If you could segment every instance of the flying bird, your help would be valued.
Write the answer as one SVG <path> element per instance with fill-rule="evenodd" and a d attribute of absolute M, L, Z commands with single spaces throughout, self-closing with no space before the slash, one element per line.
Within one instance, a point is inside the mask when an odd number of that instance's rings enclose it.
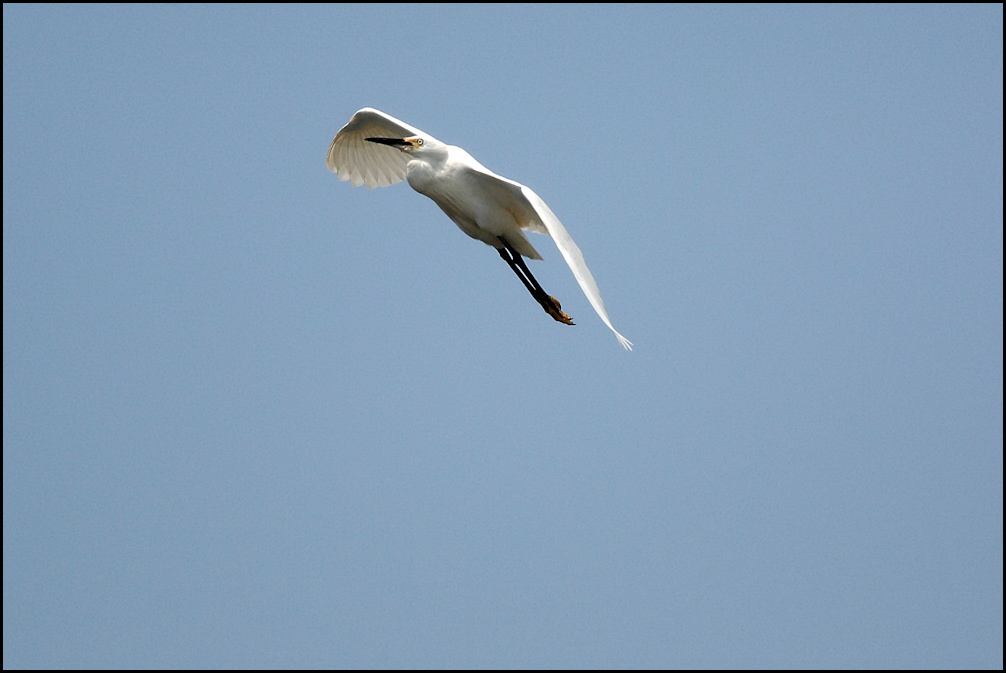
<path fill-rule="evenodd" d="M 414 190 L 432 199 L 464 233 L 495 248 L 535 299 L 552 318 L 564 324 L 574 324 L 570 317 L 562 311 L 559 302 L 543 290 L 526 265 L 524 258 L 543 259 L 525 235 L 524 230 L 551 236 L 593 308 L 626 350 L 633 345 L 612 326 L 596 283 L 579 248 L 554 213 L 536 193 L 522 184 L 497 175 L 484 167 L 462 148 L 444 143 L 426 133 L 376 109 L 364 108 L 357 112 L 336 135 L 328 150 L 326 166 L 343 181 L 350 181 L 353 186 L 385 187 L 406 179 Z"/>

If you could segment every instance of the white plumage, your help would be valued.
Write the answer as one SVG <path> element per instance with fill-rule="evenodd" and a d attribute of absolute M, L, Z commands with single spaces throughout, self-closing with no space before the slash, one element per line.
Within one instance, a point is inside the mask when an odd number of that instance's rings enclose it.
<path fill-rule="evenodd" d="M 525 230 L 550 235 L 594 309 L 625 349 L 631 350 L 631 343 L 613 328 L 598 288 L 580 250 L 555 214 L 533 190 L 488 170 L 461 148 L 449 145 L 391 116 L 372 108 L 363 108 L 336 135 L 327 153 L 327 167 L 343 181 L 350 181 L 353 186 L 386 187 L 406 179 L 415 190 L 429 197 L 467 234 L 497 249 L 535 298 L 555 320 L 569 324 L 573 323 L 561 310 L 557 301 L 542 290 L 520 257 L 542 259 L 524 233 Z"/>

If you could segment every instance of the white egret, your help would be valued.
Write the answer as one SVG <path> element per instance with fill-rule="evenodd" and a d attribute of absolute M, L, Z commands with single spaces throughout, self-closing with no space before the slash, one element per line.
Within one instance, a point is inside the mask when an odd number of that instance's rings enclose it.
<path fill-rule="evenodd" d="M 572 325 L 570 317 L 561 311 L 559 302 L 545 292 L 528 269 L 522 257 L 542 259 L 522 230 L 550 235 L 594 309 L 626 350 L 631 350 L 631 343 L 613 328 L 598 288 L 579 248 L 554 213 L 535 192 L 525 186 L 489 171 L 461 148 L 446 144 L 391 116 L 372 108 L 363 108 L 336 135 L 327 153 L 327 167 L 343 181 L 351 181 L 352 186 L 385 187 L 406 179 L 413 189 L 433 200 L 464 233 L 495 248 L 546 312 L 559 322 Z"/>

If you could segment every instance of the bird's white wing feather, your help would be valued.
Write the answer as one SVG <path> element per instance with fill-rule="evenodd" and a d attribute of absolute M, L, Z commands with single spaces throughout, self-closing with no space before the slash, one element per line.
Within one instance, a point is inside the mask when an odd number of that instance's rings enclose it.
<path fill-rule="evenodd" d="M 603 321 L 613 332 L 621 345 L 627 350 L 631 350 L 632 343 L 618 332 L 612 325 L 595 280 L 585 262 L 583 254 L 561 222 L 549 207 L 533 190 L 519 183 L 497 175 L 478 165 L 477 169 L 472 169 L 469 175 L 481 182 L 486 194 L 496 194 L 498 198 L 517 219 L 520 228 L 550 235 L 592 306 Z"/>
<path fill-rule="evenodd" d="M 615 330 L 609 318 L 597 284 L 585 262 L 582 252 L 573 240 L 566 229 L 544 201 L 532 190 L 525 186 L 521 186 L 522 193 L 529 202 L 548 231 L 587 298 L 599 316 L 615 335 L 620 344 L 627 350 L 631 350 L 632 343 Z"/>
<path fill-rule="evenodd" d="M 369 188 L 389 186 L 405 179 L 408 156 L 397 148 L 365 141 L 369 137 L 402 138 L 416 136 L 429 136 L 421 131 L 391 116 L 372 108 L 364 108 L 357 112 L 351 119 L 336 135 L 328 151 L 326 164 L 329 170 L 338 174 L 339 180 L 350 181 L 354 187 L 363 184 Z"/>

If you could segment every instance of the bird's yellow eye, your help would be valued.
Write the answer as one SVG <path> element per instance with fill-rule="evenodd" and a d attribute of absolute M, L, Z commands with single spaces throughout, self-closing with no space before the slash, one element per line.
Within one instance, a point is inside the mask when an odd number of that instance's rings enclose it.
<path fill-rule="evenodd" d="M 425 141 L 421 138 L 420 138 L 416 140 L 416 146 L 418 147 L 423 146 Z"/>

